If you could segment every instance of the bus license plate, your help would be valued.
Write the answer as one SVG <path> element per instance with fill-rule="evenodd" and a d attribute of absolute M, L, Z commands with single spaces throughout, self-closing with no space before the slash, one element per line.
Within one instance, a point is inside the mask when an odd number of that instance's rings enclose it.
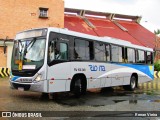
<path fill-rule="evenodd" d="M 24 88 L 22 87 L 18 87 L 19 92 L 20 91 L 24 91 Z"/>

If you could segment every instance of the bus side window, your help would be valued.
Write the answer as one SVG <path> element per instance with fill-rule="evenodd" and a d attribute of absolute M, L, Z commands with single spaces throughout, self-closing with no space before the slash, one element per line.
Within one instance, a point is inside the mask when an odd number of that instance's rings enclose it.
<path fill-rule="evenodd" d="M 106 61 L 106 55 L 105 48 L 105 44 L 104 44 L 100 42 L 95 42 L 95 57 L 96 61 Z"/>
<path fill-rule="evenodd" d="M 90 48 L 91 45 L 89 41 L 87 40 L 82 39 L 80 38 L 76 38 L 74 41 L 74 59 L 87 60 L 91 60 L 90 56 L 91 57 L 93 57 L 89 54 L 92 54 L 90 53 L 92 48 Z"/>
<path fill-rule="evenodd" d="M 54 48 L 55 44 L 53 40 L 49 42 L 48 53 L 48 61 L 50 62 L 54 60 L 54 54 L 55 56 Z"/>
<path fill-rule="evenodd" d="M 153 61 L 152 52 L 147 52 L 146 55 L 146 63 L 149 64 L 153 64 Z"/>
<path fill-rule="evenodd" d="M 68 60 L 68 47 L 66 43 L 59 43 L 59 51 L 56 55 L 55 53 L 55 58 L 57 59 L 64 60 Z"/>
<path fill-rule="evenodd" d="M 132 48 L 127 48 L 127 55 L 128 63 L 135 63 L 135 50 Z"/>
<path fill-rule="evenodd" d="M 122 62 L 122 47 L 115 45 L 111 45 L 112 57 L 112 61 L 115 62 Z"/>
<path fill-rule="evenodd" d="M 145 52 L 141 50 L 137 50 L 136 53 L 136 63 L 145 63 Z"/>

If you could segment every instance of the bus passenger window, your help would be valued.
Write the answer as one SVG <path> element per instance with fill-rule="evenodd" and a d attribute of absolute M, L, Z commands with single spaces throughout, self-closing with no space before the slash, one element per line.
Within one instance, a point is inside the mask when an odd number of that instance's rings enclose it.
<path fill-rule="evenodd" d="M 147 64 L 153 64 L 153 61 L 152 52 L 147 52 L 146 56 L 147 54 L 146 59 Z"/>
<path fill-rule="evenodd" d="M 90 52 L 89 45 L 89 41 L 79 39 L 75 39 L 74 44 L 74 57 L 75 59 L 86 60 L 90 60 Z"/>
<path fill-rule="evenodd" d="M 67 60 L 68 58 L 67 45 L 66 43 L 60 43 L 59 46 L 60 44 L 60 50 L 58 55 L 57 53 L 55 57 L 57 58 L 55 59 Z"/>
<path fill-rule="evenodd" d="M 114 45 L 111 46 L 112 56 L 112 61 L 115 62 L 122 62 L 122 47 Z"/>
<path fill-rule="evenodd" d="M 127 48 L 127 55 L 128 63 L 135 63 L 135 50 L 131 48 Z"/>
<path fill-rule="evenodd" d="M 106 54 L 105 49 L 105 45 L 102 43 L 95 42 L 95 59 L 98 61 L 106 61 Z"/>
<path fill-rule="evenodd" d="M 136 53 L 136 63 L 145 63 L 145 52 L 141 50 L 137 50 Z"/>

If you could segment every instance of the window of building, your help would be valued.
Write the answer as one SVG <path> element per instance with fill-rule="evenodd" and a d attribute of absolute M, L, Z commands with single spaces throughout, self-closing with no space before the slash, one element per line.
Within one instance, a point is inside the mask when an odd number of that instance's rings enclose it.
<path fill-rule="evenodd" d="M 136 62 L 139 63 L 145 63 L 145 52 L 141 50 L 137 50 L 136 55 Z"/>
<path fill-rule="evenodd" d="M 128 63 L 135 63 L 135 50 L 131 48 L 127 48 L 127 58 L 126 58 Z"/>
<path fill-rule="evenodd" d="M 74 57 L 75 59 L 84 60 L 93 60 L 94 59 L 93 50 L 93 42 L 85 40 L 77 39 L 75 39 L 74 44 Z"/>
<path fill-rule="evenodd" d="M 115 62 L 122 62 L 122 47 L 114 45 L 111 45 L 112 57 L 112 61 Z"/>
<path fill-rule="evenodd" d="M 105 47 L 105 44 L 99 42 L 95 42 L 95 60 L 98 61 L 106 61 Z"/>
<path fill-rule="evenodd" d="M 44 8 L 40 7 L 39 10 L 39 17 L 42 18 L 48 18 L 48 8 Z"/>

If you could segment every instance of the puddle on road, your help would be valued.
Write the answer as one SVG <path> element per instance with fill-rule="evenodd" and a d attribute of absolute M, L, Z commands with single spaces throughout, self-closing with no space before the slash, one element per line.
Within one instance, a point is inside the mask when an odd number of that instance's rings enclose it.
<path fill-rule="evenodd" d="M 110 89 L 106 89 L 100 90 L 98 89 L 97 91 L 95 90 L 88 91 L 86 95 L 79 98 L 78 99 L 73 97 L 74 96 L 69 96 L 69 95 L 64 97 L 63 94 L 61 97 L 61 94 L 54 100 L 53 101 L 59 104 L 70 106 L 87 106 L 98 107 L 108 105 L 114 105 L 124 102 L 122 103 L 133 104 L 138 104 L 138 101 L 142 101 L 143 100 L 153 102 L 160 102 L 160 96 L 157 93 L 157 91 L 151 90 L 144 91 L 140 89 L 138 89 L 133 92 L 129 91 L 125 91 L 122 89 L 112 89 L 108 88 Z M 158 98 L 159 100 L 157 100 Z"/>
<path fill-rule="evenodd" d="M 51 94 L 49 97 L 49 99 L 42 99 L 40 93 L 36 93 L 24 92 L 8 90 L 7 94 L 8 93 L 12 93 L 9 95 L 14 98 L 13 101 L 20 102 L 22 101 L 27 102 L 37 102 L 37 101 L 41 103 L 46 102 L 52 103 L 52 102 L 56 103 L 60 105 L 73 106 L 90 106 L 97 107 L 109 105 L 114 105 L 123 103 L 124 104 L 138 104 L 138 102 L 144 100 L 147 102 L 154 102 L 159 103 L 160 101 L 160 92 L 159 90 L 147 89 L 137 89 L 133 92 L 129 91 L 124 91 L 123 88 L 119 87 L 114 87 L 116 88 L 111 88 L 95 89 L 89 90 L 85 96 L 82 96 L 79 98 L 78 99 L 73 97 L 73 96 L 66 92 L 64 93 L 56 93 L 52 96 Z M 6 100 L 8 97 L 8 95 L 6 95 Z M 1 89 L 3 89 L 2 87 Z M 0 101 L 2 101 L 1 99 Z M 4 96 L 3 97 L 4 99 Z"/>
<path fill-rule="evenodd" d="M 148 100 L 148 102 L 153 102 L 160 103 L 160 100 Z"/>
<path fill-rule="evenodd" d="M 112 100 L 116 103 L 123 102 L 127 100 Z"/>

